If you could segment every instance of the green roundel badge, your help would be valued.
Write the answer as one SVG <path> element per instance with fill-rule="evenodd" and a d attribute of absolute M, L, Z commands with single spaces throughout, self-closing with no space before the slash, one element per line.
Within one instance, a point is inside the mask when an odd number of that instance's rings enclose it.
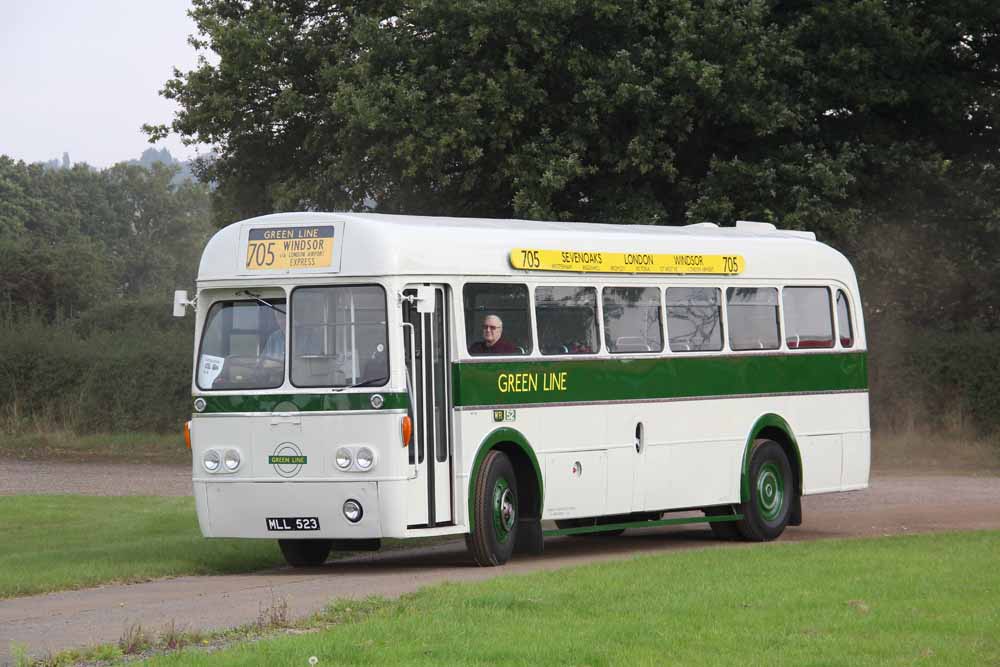
<path fill-rule="evenodd" d="M 287 478 L 294 477 L 299 474 L 302 468 L 307 462 L 307 458 L 295 443 L 285 442 L 278 445 L 273 454 L 268 457 L 268 463 L 272 465 L 278 475 Z"/>

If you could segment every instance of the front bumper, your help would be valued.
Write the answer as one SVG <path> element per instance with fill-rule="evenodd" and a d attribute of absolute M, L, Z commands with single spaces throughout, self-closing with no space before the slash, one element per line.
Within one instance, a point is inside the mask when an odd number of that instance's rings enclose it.
<path fill-rule="evenodd" d="M 200 528 L 205 537 L 284 539 L 346 539 L 382 537 L 378 489 L 378 482 L 280 481 L 272 482 L 206 481 L 194 480 L 194 491 Z M 275 526 L 290 526 L 292 522 L 277 522 L 272 519 L 317 518 L 320 530 L 276 530 Z M 357 523 L 348 522 L 342 511 L 343 503 L 350 498 L 363 505 L 363 518 Z"/>

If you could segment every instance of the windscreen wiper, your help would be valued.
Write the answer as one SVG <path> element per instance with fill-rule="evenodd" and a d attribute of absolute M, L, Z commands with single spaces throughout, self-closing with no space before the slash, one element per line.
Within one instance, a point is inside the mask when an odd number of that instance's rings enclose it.
<path fill-rule="evenodd" d="M 253 299 L 259 303 L 272 309 L 284 315 L 285 311 L 277 306 L 262 299 L 257 295 L 252 293 L 247 290 L 241 291 L 243 292 L 238 291 L 234 294 L 237 296 L 245 295 Z"/>
<path fill-rule="evenodd" d="M 387 381 L 388 377 L 383 376 L 366 380 L 353 384 L 340 387 L 335 387 L 331 390 L 335 392 L 340 392 L 348 389 L 369 386 L 376 384 L 381 384 Z"/>

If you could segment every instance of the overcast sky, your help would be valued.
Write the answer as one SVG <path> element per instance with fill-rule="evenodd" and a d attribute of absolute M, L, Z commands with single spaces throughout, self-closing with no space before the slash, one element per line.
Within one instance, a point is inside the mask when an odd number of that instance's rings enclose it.
<path fill-rule="evenodd" d="M 187 36 L 194 33 L 194 24 L 186 14 L 191 0 L 0 0 L 0 153 L 29 162 L 48 161 L 68 152 L 73 162 L 86 162 L 99 168 L 137 157 L 150 145 L 140 130 L 142 123 L 170 123 L 175 106 L 157 94 L 176 66 L 184 72 L 195 67 L 195 50 L 186 43 Z M 195 156 L 195 150 L 184 146 L 173 136 L 157 146 L 166 146 L 174 156 L 183 159 Z"/>

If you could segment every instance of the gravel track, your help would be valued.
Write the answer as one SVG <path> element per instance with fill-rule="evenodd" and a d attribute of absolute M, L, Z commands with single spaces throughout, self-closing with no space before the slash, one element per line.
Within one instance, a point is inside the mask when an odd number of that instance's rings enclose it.
<path fill-rule="evenodd" d="M 256 621 L 260 610 L 284 599 L 293 618 L 320 611 L 331 598 L 357 598 L 375 595 L 393 597 L 444 581 L 469 581 L 689 548 L 767 548 L 760 545 L 730 544 L 714 541 L 706 526 L 629 530 L 621 537 L 588 539 L 548 538 L 541 557 L 520 557 L 500 568 L 478 568 L 470 559 L 461 540 L 434 546 L 382 552 L 331 562 L 322 567 L 300 570 L 281 568 L 243 575 L 170 578 L 134 585 L 114 585 L 0 601 L 0 666 L 6 663 L 11 640 L 26 645 L 34 655 L 103 643 L 115 643 L 130 624 L 139 623 L 146 629 L 159 630 L 172 621 L 188 629 L 222 629 Z M 944 474 L 877 472 L 867 491 L 804 497 L 803 502 L 804 526 L 789 528 L 780 541 L 880 536 L 922 532 L 1000 529 L 1000 476 L 993 474 Z M 100 495 L 185 495 L 190 493 L 189 466 L 16 463 L 0 461 L 0 493 L 90 493 Z"/>
<path fill-rule="evenodd" d="M 0 460 L 0 495 L 41 494 L 75 494 L 109 496 L 143 495 L 164 496 L 192 496 L 191 465 L 112 463 L 63 463 L 48 461 L 30 461 Z"/>

